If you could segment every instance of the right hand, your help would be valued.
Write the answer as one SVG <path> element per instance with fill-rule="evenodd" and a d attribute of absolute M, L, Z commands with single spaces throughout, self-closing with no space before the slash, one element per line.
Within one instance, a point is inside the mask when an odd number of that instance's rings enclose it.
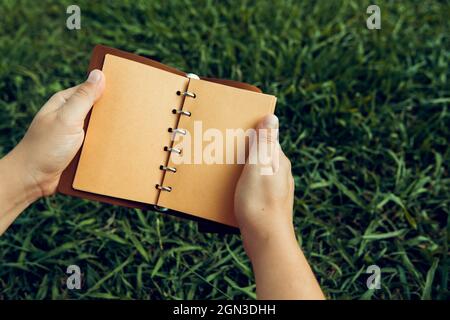
<path fill-rule="evenodd" d="M 259 163 L 252 164 L 247 161 L 236 187 L 234 204 L 236 217 L 241 230 L 245 249 L 251 260 L 260 252 L 269 248 L 275 242 L 281 245 L 287 241 L 292 243 L 296 241 L 293 225 L 293 213 L 294 183 L 289 159 L 284 155 L 278 140 L 278 118 L 274 115 L 268 115 L 258 124 L 257 129 L 258 138 L 252 144 L 249 151 L 249 158 L 258 152 L 258 144 L 264 143 L 272 156 L 268 165 L 263 165 Z M 272 165 L 273 175 L 262 175 L 263 170 Z"/>

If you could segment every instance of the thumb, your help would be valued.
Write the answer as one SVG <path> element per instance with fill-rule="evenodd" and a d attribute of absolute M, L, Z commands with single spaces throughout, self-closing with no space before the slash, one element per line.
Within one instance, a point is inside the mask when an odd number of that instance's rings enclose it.
<path fill-rule="evenodd" d="M 259 143 L 266 143 L 272 145 L 273 145 L 277 144 L 278 140 L 278 135 L 279 121 L 278 119 L 275 115 L 271 114 L 266 116 L 258 123 L 257 127 L 257 131 Z"/>
<path fill-rule="evenodd" d="M 278 136 L 279 120 L 275 115 L 271 114 L 263 118 L 258 124 L 256 129 L 257 131 L 256 139 L 252 140 L 249 155 L 249 162 L 253 164 L 257 164 L 263 167 L 267 166 L 268 167 L 275 172 L 278 168 L 279 145 L 278 140 Z"/>
<path fill-rule="evenodd" d="M 76 91 L 72 94 L 65 104 L 58 110 L 61 112 L 61 119 L 67 123 L 83 123 L 84 119 L 94 103 L 96 102 L 103 92 L 105 85 L 105 77 L 102 71 L 96 69 L 91 71 L 86 81 L 77 87 Z"/>

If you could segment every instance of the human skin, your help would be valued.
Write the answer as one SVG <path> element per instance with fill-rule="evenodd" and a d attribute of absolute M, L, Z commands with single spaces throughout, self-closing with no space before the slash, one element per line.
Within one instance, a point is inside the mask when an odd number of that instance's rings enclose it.
<path fill-rule="evenodd" d="M 297 242 L 292 221 L 293 194 L 294 186 L 289 161 L 282 152 L 276 136 L 269 132 L 266 136 L 260 131 L 262 140 L 271 150 L 280 150 L 280 163 L 272 158 L 269 165 L 276 173 L 272 175 L 260 175 L 261 165 L 255 164 L 246 164 L 237 186 L 235 196 L 235 210 L 242 234 L 245 249 L 251 260 L 255 274 L 258 299 L 323 299 L 323 294 Z M 36 115 L 21 142 L 0 160 L 0 235 L 4 233 L 19 215 L 31 204 L 40 198 L 54 194 L 63 170 L 67 167 L 81 146 L 85 135 L 83 128 L 84 119 L 95 102 L 101 95 L 105 87 L 105 76 L 100 70 L 93 70 L 84 83 L 57 93 L 50 98 Z M 259 128 L 278 128 L 278 119 L 272 114 L 261 121 Z M 250 152 L 256 153 L 256 149 L 252 146 Z"/>
<path fill-rule="evenodd" d="M 270 114 L 260 122 L 257 129 L 258 137 L 250 148 L 250 158 L 258 153 L 258 145 L 267 144 L 265 150 L 270 150 L 271 158 L 268 164 L 249 162 L 245 165 L 235 191 L 235 212 L 241 231 L 244 247 L 252 264 L 256 280 L 257 299 L 325 299 L 316 279 L 297 241 L 293 223 L 294 180 L 291 171 L 291 163 L 284 154 L 278 141 L 278 120 L 276 116 Z M 262 174 L 262 168 L 272 167 L 273 175 Z"/>
<path fill-rule="evenodd" d="M 77 86 L 58 92 L 49 99 L 35 116 L 25 135 L 18 145 L 0 160 L 0 236 L 15 219 L 32 203 L 42 197 L 54 194 L 62 172 L 66 168 L 81 146 L 84 138 L 83 122 L 93 104 L 101 95 L 105 86 L 105 78 L 102 72 L 98 70 L 93 70 L 85 82 Z"/>

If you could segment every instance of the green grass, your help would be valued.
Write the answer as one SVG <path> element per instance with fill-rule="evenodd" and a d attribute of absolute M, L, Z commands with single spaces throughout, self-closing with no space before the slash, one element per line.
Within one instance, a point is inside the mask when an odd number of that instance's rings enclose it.
<path fill-rule="evenodd" d="M 5 154 L 19 141 L 37 110 L 56 91 L 84 80 L 91 49 L 98 43 L 149 56 L 170 65 L 202 75 L 235 79 L 258 85 L 266 92 L 278 96 L 277 113 L 281 120 L 281 140 L 283 148 L 292 161 L 296 184 L 295 221 L 298 238 L 325 292 L 331 299 L 449 299 L 448 259 L 450 182 L 449 173 L 449 57 L 449 1 L 376 1 L 382 11 L 382 30 L 366 29 L 366 8 L 373 1 L 169 1 L 109 1 L 107 5 L 89 1 L 77 1 L 82 10 L 82 30 L 69 32 L 65 27 L 65 8 L 73 1 L 2 1 L 0 6 L 0 155 Z M 247 299 L 255 297 L 255 287 L 250 266 L 238 236 L 222 236 L 198 233 L 194 223 L 157 213 L 132 210 L 57 195 L 40 201 L 29 208 L 0 240 L 0 299 L 86 298 L 205 299 Z M 79 264 L 85 275 L 83 290 L 76 292 L 65 289 L 65 269 L 70 264 Z M 381 290 L 367 290 L 365 269 L 372 264 L 382 267 Z"/>

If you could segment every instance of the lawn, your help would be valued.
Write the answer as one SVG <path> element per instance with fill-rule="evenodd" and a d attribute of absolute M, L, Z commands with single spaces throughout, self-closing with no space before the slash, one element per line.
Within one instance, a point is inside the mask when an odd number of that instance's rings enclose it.
<path fill-rule="evenodd" d="M 327 296 L 334 299 L 449 299 L 449 224 L 450 180 L 449 174 L 450 106 L 449 65 L 450 52 L 449 1 L 376 1 L 381 8 L 382 30 L 368 30 L 366 8 L 373 2 L 352 0 L 280 1 L 77 1 L 82 13 L 81 30 L 66 29 L 66 9 L 73 1 L 23 1 L 1 0 L 0 8 L 0 156 L 4 155 L 20 140 L 36 112 L 53 93 L 83 81 L 92 48 L 99 43 L 150 57 L 183 70 L 206 76 L 220 77 L 249 82 L 278 97 L 277 112 L 281 122 L 280 138 L 283 148 L 292 162 L 296 185 L 295 224 L 298 238 Z M 255 299 L 254 279 L 239 236 L 199 233 L 195 223 L 158 213 L 120 208 L 56 194 L 32 205 L 0 239 L 0 299 L 87 299 L 92 298 L 175 299 Z M 65 285 L 67 265 L 78 264 L 85 275 L 82 290 L 68 290 Z M 368 290 L 366 268 L 372 264 L 381 267 L 381 289 Z"/>

